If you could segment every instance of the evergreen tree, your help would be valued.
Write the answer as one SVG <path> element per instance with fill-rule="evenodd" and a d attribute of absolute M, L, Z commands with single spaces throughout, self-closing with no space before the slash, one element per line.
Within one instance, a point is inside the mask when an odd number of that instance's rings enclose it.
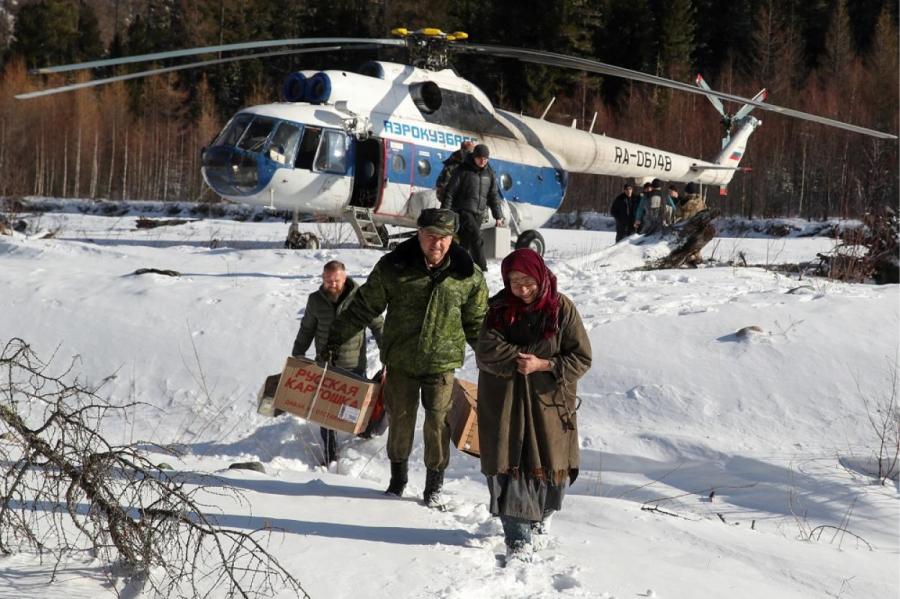
<path fill-rule="evenodd" d="M 871 47 L 877 24 L 883 6 L 888 8 L 893 3 L 882 0 L 855 0 L 847 4 L 847 10 L 854 41 L 854 47 L 857 53 L 861 55 L 867 53 Z"/>
<path fill-rule="evenodd" d="M 900 67 L 897 25 L 890 13 L 890 7 L 886 4 L 878 18 L 870 51 L 867 57 L 868 79 L 867 91 L 874 116 L 874 126 L 881 129 L 896 132 L 900 99 L 898 95 L 900 87 Z M 897 142 L 886 142 L 891 143 L 896 150 Z"/>
<path fill-rule="evenodd" d="M 656 68 L 657 38 L 654 34 L 656 27 L 655 17 L 646 0 L 606 0 L 602 10 L 605 15 L 604 26 L 595 31 L 594 44 L 600 60 L 612 64 L 639 71 L 650 72 Z M 607 102 L 616 103 L 620 98 L 622 91 L 631 87 L 631 83 L 623 78 L 608 77 L 603 80 L 602 92 Z"/>
<path fill-rule="evenodd" d="M 868 85 L 864 88 L 866 103 L 872 110 L 872 125 L 880 129 L 896 133 L 898 126 L 898 106 L 900 102 L 900 68 L 897 24 L 891 14 L 891 7 L 886 3 L 877 21 L 869 54 L 866 60 Z M 897 174 L 898 150 L 897 141 L 879 141 L 867 143 L 864 154 L 867 162 L 865 185 L 871 205 L 881 205 L 896 208 L 899 183 Z"/>
<path fill-rule="evenodd" d="M 96 15 L 87 4 L 80 5 L 73 0 L 41 0 L 38 2 L 22 6 L 18 14 L 14 31 L 15 40 L 11 47 L 12 53 L 23 57 L 27 65 L 32 68 L 50 65 L 77 62 L 82 60 L 99 58 L 103 52 Z"/>
<path fill-rule="evenodd" d="M 465 14 L 476 26 L 464 28 L 478 43 L 490 43 L 585 56 L 590 56 L 594 29 L 599 26 L 599 12 L 593 3 L 583 0 L 568 0 L 552 3 L 535 0 L 502 0 L 494 3 L 464 3 L 449 12 L 452 16 Z M 498 97 L 500 89 L 509 103 L 509 109 L 530 110 L 544 104 L 553 96 L 572 92 L 580 75 L 572 71 L 509 60 L 486 60 L 482 57 L 467 61 L 464 56 L 460 63 L 467 66 L 465 72 L 490 96 Z"/>
<path fill-rule="evenodd" d="M 846 0 L 838 0 L 836 9 L 832 15 L 827 35 L 827 43 L 822 59 L 822 66 L 826 75 L 839 78 L 843 75 L 855 56 Z"/>
<path fill-rule="evenodd" d="M 724 66 L 732 64 L 742 70 L 753 66 L 746 63 L 753 56 L 754 44 L 752 39 L 759 0 L 694 0 L 695 13 L 694 46 L 693 58 L 695 68 L 709 80 L 718 80 Z"/>
<path fill-rule="evenodd" d="M 751 39 L 753 43 L 752 60 L 749 66 L 749 73 L 754 79 L 767 88 L 773 96 L 779 98 L 779 102 L 787 102 L 795 89 L 800 83 L 802 53 L 799 42 L 799 34 L 790 27 L 789 22 L 774 0 L 769 0 L 760 7 Z"/>
<path fill-rule="evenodd" d="M 753 75 L 759 80 L 764 82 L 773 80 L 776 65 L 775 61 L 778 25 L 773 0 L 769 0 L 760 7 L 752 37 L 755 50 L 754 54 Z"/>
<path fill-rule="evenodd" d="M 831 2 L 827 0 L 803 0 L 796 3 L 796 13 L 802 25 L 803 36 L 805 44 L 805 53 L 807 69 L 811 70 L 817 66 L 825 50 L 827 30 L 831 21 Z"/>
<path fill-rule="evenodd" d="M 691 69 L 694 44 L 694 15 L 691 0 L 665 0 L 662 4 L 659 33 L 659 74 L 669 78 L 683 81 L 689 78 Z"/>
<path fill-rule="evenodd" d="M 101 39 L 97 15 L 88 3 L 84 2 L 80 2 L 78 8 L 77 43 L 77 60 L 93 60 L 101 58 L 104 54 L 104 48 Z"/>

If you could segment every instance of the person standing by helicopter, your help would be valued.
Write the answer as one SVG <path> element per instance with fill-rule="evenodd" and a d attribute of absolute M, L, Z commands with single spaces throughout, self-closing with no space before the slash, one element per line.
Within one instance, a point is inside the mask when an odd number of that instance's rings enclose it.
<path fill-rule="evenodd" d="M 488 270 L 484 254 L 481 227 L 485 210 L 489 207 L 498 227 L 503 225 L 503 217 L 496 180 L 493 171 L 488 163 L 490 154 L 489 148 L 483 144 L 478 144 L 454 174 L 446 186 L 440 208 L 455 211 L 459 218 L 459 241 L 482 271 Z"/>
<path fill-rule="evenodd" d="M 610 214 L 614 217 L 616 225 L 616 243 L 633 233 L 635 220 L 635 215 L 638 203 L 638 198 L 633 195 L 633 183 L 627 182 L 624 187 L 623 192 L 614 199 L 610 208 Z"/>
<path fill-rule="evenodd" d="M 443 162 L 444 166 L 439 175 L 436 181 L 436 194 L 439 201 L 443 201 L 445 189 L 453 175 L 459 167 L 473 150 L 475 145 L 473 141 L 469 140 L 464 140 L 459 149 L 455 151 Z"/>
<path fill-rule="evenodd" d="M 677 188 L 673 183 L 668 186 L 668 196 L 673 205 L 675 210 L 677 210 L 684 200 L 684 198 L 680 197 Z M 670 220 L 670 222 L 674 220 L 674 215 Z"/>
<path fill-rule="evenodd" d="M 670 225 L 675 211 L 675 206 L 668 194 L 664 195 L 661 189 L 663 183 L 658 179 L 652 179 L 649 195 L 646 191 L 646 185 L 644 186 L 645 192 L 642 197 L 635 216 L 635 227 L 642 235 L 651 235 L 660 232 L 664 226 Z"/>

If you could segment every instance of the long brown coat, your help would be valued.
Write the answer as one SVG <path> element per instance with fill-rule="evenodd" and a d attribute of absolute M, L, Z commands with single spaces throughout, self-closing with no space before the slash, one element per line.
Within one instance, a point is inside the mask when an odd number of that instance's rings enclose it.
<path fill-rule="evenodd" d="M 523 474 L 545 480 L 552 475 L 558 484 L 567 476 L 574 477 L 579 467 L 579 455 L 576 414 L 577 381 L 590 369 L 592 359 L 590 342 L 574 303 L 560 293 L 560 331 L 551 339 L 543 339 L 528 348 L 508 343 L 502 333 L 486 325 L 482 326 L 475 353 L 479 370 L 477 413 L 482 473 L 488 476 L 500 474 Z M 554 369 L 523 375 L 516 371 L 516 357 L 519 352 L 532 353 L 551 362 Z M 520 463 L 524 454 L 527 463 Z"/>

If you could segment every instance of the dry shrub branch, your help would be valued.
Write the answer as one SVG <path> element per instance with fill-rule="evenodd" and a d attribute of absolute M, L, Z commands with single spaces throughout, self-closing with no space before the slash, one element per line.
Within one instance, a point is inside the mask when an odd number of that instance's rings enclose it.
<path fill-rule="evenodd" d="M 898 275 L 900 248 L 900 227 L 896 213 L 890 207 L 884 207 L 864 216 L 863 221 L 864 226 L 847 230 L 841 236 L 841 243 L 831 252 L 818 255 L 820 262 L 818 270 L 821 275 L 834 279 L 851 282 L 863 282 L 872 280 L 880 284 L 900 283 Z"/>
<path fill-rule="evenodd" d="M 240 494 L 216 481 L 162 470 L 155 465 L 137 443 L 114 445 L 101 432 L 104 419 L 114 412 L 134 410 L 136 404 L 114 405 L 83 385 L 73 375 L 71 367 L 55 375 L 22 339 L 11 339 L 0 354 L 0 426 L 5 427 L 0 444 L 0 459 L 6 464 L 0 483 L 0 552 L 32 551 L 55 560 L 57 566 L 66 555 L 84 554 L 103 560 L 131 587 L 143 588 L 163 597 L 269 597 L 287 588 L 299 596 L 308 597 L 300 584 L 267 550 L 270 532 L 227 529 L 216 525 L 215 508 L 201 502 L 212 493 L 240 502 Z"/>

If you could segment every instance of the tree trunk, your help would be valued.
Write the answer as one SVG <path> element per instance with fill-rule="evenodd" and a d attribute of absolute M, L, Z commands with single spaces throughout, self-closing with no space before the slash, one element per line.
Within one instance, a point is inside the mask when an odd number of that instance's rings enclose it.
<path fill-rule="evenodd" d="M 107 199 L 112 199 L 113 180 L 115 165 L 116 145 L 117 129 L 115 119 L 113 123 L 111 149 L 110 158 L 109 173 L 107 191 Z"/>
<path fill-rule="evenodd" d="M 73 197 L 77 198 L 80 197 L 80 185 L 81 163 L 82 128 L 80 125 L 78 129 L 75 164 L 75 170 L 73 190 Z"/>
<path fill-rule="evenodd" d="M 94 145 L 91 176 L 89 190 L 89 197 L 92 199 L 96 198 L 97 185 L 98 179 L 99 159 L 98 155 L 99 149 L 99 133 L 95 128 L 94 139 Z"/>
<path fill-rule="evenodd" d="M 63 197 L 67 197 L 68 177 L 68 129 L 64 134 L 63 159 L 63 165 L 62 186 L 60 196 Z"/>
<path fill-rule="evenodd" d="M 120 196 L 123 201 L 127 198 L 127 183 L 128 167 L 129 147 L 128 143 L 129 137 L 129 131 L 127 128 L 124 135 L 124 141 L 123 145 L 124 149 L 122 179 L 122 187 Z"/>

